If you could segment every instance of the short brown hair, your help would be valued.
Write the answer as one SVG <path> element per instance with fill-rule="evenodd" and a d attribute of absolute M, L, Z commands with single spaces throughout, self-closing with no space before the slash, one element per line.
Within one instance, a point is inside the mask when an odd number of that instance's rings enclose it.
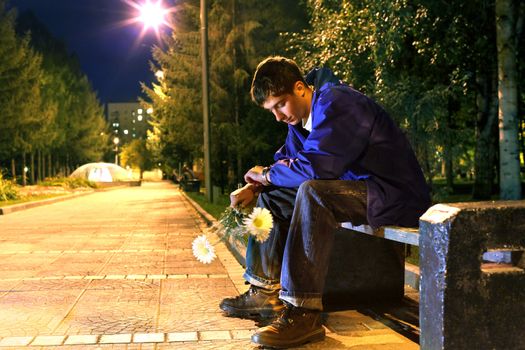
<path fill-rule="evenodd" d="M 279 96 L 285 94 L 292 94 L 296 81 L 300 81 L 306 84 L 303 76 L 298 66 L 293 60 L 283 57 L 277 56 L 273 56 L 267 58 L 260 63 L 257 68 L 253 78 L 250 91 L 252 100 L 258 105 L 262 105 L 269 96 Z"/>

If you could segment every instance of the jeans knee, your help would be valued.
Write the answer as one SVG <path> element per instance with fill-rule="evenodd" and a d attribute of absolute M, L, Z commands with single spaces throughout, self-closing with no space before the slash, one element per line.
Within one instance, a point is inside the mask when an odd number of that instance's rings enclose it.
<path fill-rule="evenodd" d="M 322 180 L 307 180 L 301 184 L 298 191 L 298 195 L 304 196 L 306 194 L 315 195 L 316 197 L 319 192 L 320 192 L 320 188 L 322 184 Z"/>
<path fill-rule="evenodd" d="M 301 184 L 298 191 L 297 200 L 302 201 L 311 202 L 313 201 L 319 203 L 321 202 L 322 195 L 323 191 L 322 187 L 323 183 L 323 180 L 307 180 Z"/>

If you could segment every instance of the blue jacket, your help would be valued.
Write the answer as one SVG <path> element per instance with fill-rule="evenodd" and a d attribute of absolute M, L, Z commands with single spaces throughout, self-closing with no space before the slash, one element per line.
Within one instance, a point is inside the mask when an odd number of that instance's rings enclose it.
<path fill-rule="evenodd" d="M 311 107 L 312 131 L 308 132 L 300 125 L 289 125 L 285 143 L 274 155 L 275 162 L 270 169 L 270 179 L 274 185 L 282 187 L 297 187 L 306 180 L 319 179 L 364 180 L 367 185 L 368 223 L 375 228 L 386 225 L 418 226 L 418 219 L 430 205 L 429 190 L 420 167 L 408 140 L 386 112 L 373 100 L 339 81 L 328 68 L 322 68 L 311 71 L 306 78 L 307 84 L 315 86 Z"/>

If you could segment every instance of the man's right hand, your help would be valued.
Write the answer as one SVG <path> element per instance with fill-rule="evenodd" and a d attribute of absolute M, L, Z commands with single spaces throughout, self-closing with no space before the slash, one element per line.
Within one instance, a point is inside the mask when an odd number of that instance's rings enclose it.
<path fill-rule="evenodd" d="M 248 205 L 253 201 L 255 197 L 255 193 L 257 192 L 257 186 L 252 184 L 248 184 L 243 187 L 234 191 L 230 195 L 230 206 L 235 207 L 239 206 L 244 207 Z"/>

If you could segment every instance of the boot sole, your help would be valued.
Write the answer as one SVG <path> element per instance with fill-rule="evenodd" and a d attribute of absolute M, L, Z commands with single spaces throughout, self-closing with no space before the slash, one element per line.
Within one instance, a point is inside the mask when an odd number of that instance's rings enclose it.
<path fill-rule="evenodd" d="M 247 309 L 249 310 L 243 309 L 237 309 L 230 307 L 221 307 L 221 309 L 227 316 L 234 317 L 256 317 L 271 318 L 276 316 L 284 308 L 284 304 L 282 307 L 276 310 L 269 310 Z"/>
<path fill-rule="evenodd" d="M 275 339 L 262 339 L 257 333 L 251 336 L 251 342 L 268 347 L 279 349 L 283 349 L 301 346 L 307 343 L 311 343 L 321 341 L 325 339 L 325 330 L 323 326 L 319 329 L 312 333 L 306 335 L 300 338 L 287 341 L 282 341 Z"/>

